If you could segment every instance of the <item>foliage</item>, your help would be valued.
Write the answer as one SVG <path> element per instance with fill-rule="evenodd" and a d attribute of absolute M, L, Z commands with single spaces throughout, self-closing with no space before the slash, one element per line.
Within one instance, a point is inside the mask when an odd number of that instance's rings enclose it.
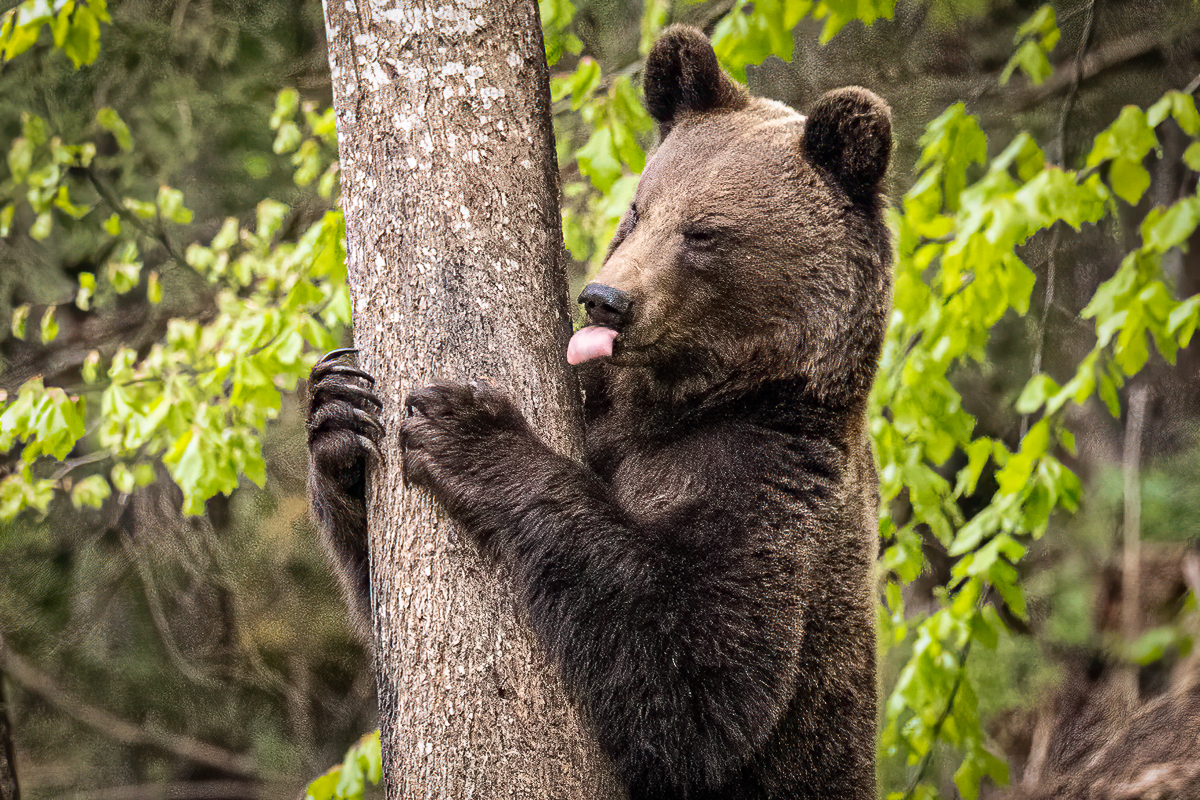
<path fill-rule="evenodd" d="M 939 747 L 957 752 L 954 782 L 963 798 L 976 799 L 984 777 L 1003 784 L 1008 768 L 988 747 L 979 712 L 979 688 L 968 665 L 973 650 L 1003 648 L 1012 634 L 1005 619 L 1028 616 L 1021 561 L 1058 512 L 1073 512 L 1080 503 L 1081 482 L 1062 461 L 1075 450 L 1068 409 L 1097 398 L 1119 415 L 1121 386 L 1148 365 L 1153 349 L 1170 364 L 1200 323 L 1200 295 L 1179 299 L 1164 264 L 1200 226 L 1200 199 L 1192 192 L 1148 211 L 1138 226 L 1139 240 L 1083 309 L 1095 341 L 1062 384 L 1040 367 L 1013 399 L 1024 431 L 1016 447 L 980 432 L 955 379 L 964 369 L 986 369 L 997 328 L 1029 312 L 1039 280 L 1025 260 L 1031 239 L 1049 240 L 1048 270 L 1063 230 L 1118 223 L 1131 205 L 1145 204 L 1151 177 L 1145 164 L 1161 152 L 1161 126 L 1174 124 L 1190 139 L 1183 162 L 1200 172 L 1200 116 L 1191 95 L 1171 91 L 1144 109 L 1128 105 L 1094 140 L 1082 165 L 1051 164 L 1034 136 L 1024 132 L 991 146 L 980 120 L 958 103 L 927 123 L 912 184 L 891 216 L 897 242 L 893 316 L 870 411 L 885 506 L 880 528 L 888 577 L 880 618 L 884 645 L 907 654 L 885 706 L 880 753 L 909 764 L 907 787 L 889 787 L 888 798 L 936 796 L 927 768 Z M 146 349 L 94 350 L 81 367 L 81 386 L 55 386 L 36 376 L 0 402 L 0 452 L 21 446 L 14 469 L 0 481 L 0 521 L 46 512 L 60 491 L 78 507 L 95 508 L 151 482 L 160 461 L 182 491 L 184 511 L 197 515 L 212 496 L 235 490 L 242 475 L 259 484 L 265 479 L 262 434 L 318 353 L 334 346 L 349 317 L 341 211 L 325 208 L 313 218 L 272 199 L 259 202 L 252 220 L 227 219 L 214 232 L 197 223 L 184 191 L 161 183 L 126 186 L 114 179 L 116 159 L 137 149 L 143 131 L 102 107 L 79 135 L 68 136 L 34 113 L 25 114 L 0 174 L 0 237 L 20 232 L 38 243 L 86 228 L 102 256 L 91 270 L 80 271 L 70 304 L 84 312 L 110 307 L 133 292 L 164 304 L 164 270 L 187 270 L 204 288 L 205 312 L 170 318 L 163 338 Z M 577 35 L 571 0 L 545 0 L 540 4 L 548 61 L 558 66 L 551 87 L 564 181 L 563 237 L 576 260 L 596 264 L 633 194 L 654 127 L 637 98 L 637 63 L 606 71 Z M 744 79 L 746 65 L 793 54 L 792 30 L 806 17 L 823 20 L 822 43 L 853 19 L 867 23 L 893 15 L 892 0 L 737 0 L 715 25 L 713 42 L 724 68 Z M 333 115 L 285 89 L 269 121 L 276 153 L 290 157 L 294 182 L 331 203 L 339 190 Z M 105 4 L 27 1 L 1 19 L 0 60 L 19 56 L 49 27 L 54 44 L 77 67 L 96 58 Z M 1059 32 L 1053 9 L 1044 5 L 1020 27 L 1000 84 L 1020 69 L 1034 84 L 1046 79 Z M 310 798 L 356 797 L 379 776 L 378 733 L 352 747 L 343 763 L 309 785 Z M 953 562 L 933 610 L 905 608 L 905 589 L 926 570 L 925 536 L 936 538 Z M 63 311 L 26 305 L 15 308 L 10 325 L 15 337 L 55 341 Z M 639 31 L 641 55 L 676 11 L 672 3 L 646 2 Z M 1150 631 L 1136 645 L 1136 658 L 1151 659 L 1179 641 L 1176 630 Z M 71 473 L 86 464 L 104 464 L 78 480 Z"/>
<path fill-rule="evenodd" d="M 1060 37 L 1055 13 L 1053 7 L 1047 4 L 1038 9 L 1027 21 L 1018 28 L 1013 41 L 1017 48 L 1001 73 L 999 80 L 1001 85 L 1007 84 L 1016 69 L 1021 69 L 1033 84 L 1042 84 L 1052 71 L 1048 56 L 1055 47 Z"/>
<path fill-rule="evenodd" d="M 382 763 L 380 733 L 378 729 L 364 736 L 346 752 L 343 762 L 331 768 L 325 773 L 308 784 L 305 800 L 361 800 L 366 789 L 367 781 L 378 786 L 382 776 Z"/>
<path fill-rule="evenodd" d="M 68 395 L 33 378 L 3 411 L 0 450 L 25 439 L 20 469 L 0 481 L 0 521 L 12 519 L 27 504 L 44 511 L 53 489 L 70 487 L 66 467 L 45 478 L 41 457 L 62 462 L 88 432 L 84 423 L 87 395 L 98 396 L 99 418 L 88 448 L 105 452 L 112 463 L 109 480 L 119 493 L 132 491 L 129 476 L 160 458 L 184 494 L 184 513 L 200 514 L 208 497 L 233 491 L 243 475 L 261 486 L 266 477 L 260 444 L 266 424 L 278 414 L 282 398 L 311 368 L 316 353 L 336 346 L 335 332 L 350 321 L 350 299 L 345 285 L 344 224 L 340 211 L 328 210 L 292 242 L 280 237 L 293 212 L 281 202 L 263 200 L 250 227 L 229 217 L 208 243 L 192 242 L 182 255 L 173 241 L 193 217 L 181 191 L 162 184 L 152 200 L 118 196 L 107 184 L 94 142 L 67 145 L 47 134 L 44 119 L 26 114 L 22 134 L 8 148 L 8 177 L 0 184 L 1 220 L 9 227 L 18 209 L 36 216 L 27 231 L 35 241 L 49 237 L 57 218 L 68 217 L 102 229 L 107 239 L 102 250 L 112 254 L 99 273 L 81 273 L 74 304 L 85 311 L 141 286 L 152 303 L 162 299 L 157 270 L 143 272 L 149 252 L 190 268 L 207 283 L 216 314 L 207 322 L 176 317 L 168 323 L 166 337 L 143 356 L 126 347 L 105 358 L 95 350 L 83 367 L 84 384 Z M 272 123 L 277 130 L 276 153 L 292 152 L 296 183 L 304 186 L 320 175 L 319 192 L 328 199 L 335 192 L 337 171 L 326 151 L 336 139 L 331 114 L 304 109 L 305 136 L 296 120 L 297 95 L 282 93 Z M 112 133 L 123 150 L 134 148 L 134 135 L 114 111 L 105 107 L 96 114 L 96 131 Z M 111 492 L 103 478 L 93 477 L 71 489 L 75 502 L 95 505 Z M 52 340 L 55 333 L 53 306 L 42 316 L 41 339 Z M 14 315 L 13 334 L 23 338 L 27 307 Z"/>
<path fill-rule="evenodd" d="M 47 0 L 26 0 L 0 16 L 0 65 L 26 51 L 38 41 L 44 26 L 51 30 L 55 47 L 68 57 L 76 68 L 92 63 L 99 52 L 100 23 L 112 23 L 105 0 L 54 0 L 53 5 Z"/>

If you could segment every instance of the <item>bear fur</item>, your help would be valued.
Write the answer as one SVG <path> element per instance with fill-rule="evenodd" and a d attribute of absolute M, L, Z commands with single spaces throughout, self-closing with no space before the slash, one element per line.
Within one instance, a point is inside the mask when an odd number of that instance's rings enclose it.
<path fill-rule="evenodd" d="M 889 312 L 891 248 L 880 191 L 891 147 L 888 106 L 865 89 L 830 92 L 804 117 L 774 101 L 754 98 L 720 71 L 709 41 L 698 30 L 676 26 L 663 33 L 645 62 L 645 99 L 662 135 L 598 276 L 582 295 L 590 323 L 574 336 L 569 352 L 585 390 L 586 464 L 551 452 L 505 394 L 474 386 L 436 385 L 411 394 L 400 434 L 408 482 L 428 488 L 486 555 L 510 565 L 518 600 L 632 799 L 710 800 L 875 798 L 875 583 L 877 486 L 864 417 Z M 365 485 L 380 438 L 377 402 L 353 368 L 326 359 L 314 369 L 309 428 L 312 504 L 351 595 L 366 608 Z"/>

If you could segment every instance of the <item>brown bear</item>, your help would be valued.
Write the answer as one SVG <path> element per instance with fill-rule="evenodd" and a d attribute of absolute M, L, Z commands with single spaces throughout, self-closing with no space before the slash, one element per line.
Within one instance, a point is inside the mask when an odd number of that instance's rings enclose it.
<path fill-rule="evenodd" d="M 807 119 L 777 102 L 753 98 L 721 71 L 709 42 L 698 30 L 673 26 L 660 37 L 645 63 L 645 101 L 662 134 L 598 276 L 581 294 L 589 322 L 572 338 L 567 359 L 578 366 L 585 395 L 586 464 L 551 452 L 504 394 L 475 387 L 439 384 L 411 394 L 400 434 L 408 481 L 428 488 L 487 556 L 507 562 L 531 623 L 632 799 L 875 798 L 876 701 L 874 603 L 877 485 L 866 435 L 865 411 L 888 316 L 891 248 L 879 191 L 891 150 L 889 108 L 866 89 L 843 89 L 821 97 Z M 365 607 L 365 475 L 381 431 L 375 401 L 355 369 L 325 360 L 314 369 L 309 428 L 312 504 L 347 579 Z"/>

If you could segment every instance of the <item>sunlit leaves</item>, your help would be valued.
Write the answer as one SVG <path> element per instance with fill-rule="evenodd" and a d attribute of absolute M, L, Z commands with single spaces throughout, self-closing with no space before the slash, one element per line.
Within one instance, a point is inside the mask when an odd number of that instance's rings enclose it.
<path fill-rule="evenodd" d="M 77 509 L 85 507 L 95 509 L 102 507 L 103 503 L 111 494 L 111 486 L 103 476 L 97 475 L 92 475 L 72 484 L 70 491 L 70 498 L 72 503 Z"/>
<path fill-rule="evenodd" d="M 721 65 L 739 80 L 746 81 L 745 66 L 760 64 L 771 55 L 787 60 L 791 59 L 794 46 L 792 31 L 803 18 L 811 14 L 814 18 L 826 20 L 819 39 L 822 44 L 826 43 L 853 19 L 869 24 L 879 19 L 890 19 L 894 12 L 895 0 L 747 0 L 737 0 L 730 12 L 724 16 L 713 31 L 712 41 Z"/>
<path fill-rule="evenodd" d="M 1041 7 L 1023 24 L 1019 27 L 1014 38 L 1016 49 L 1000 76 L 999 81 L 1002 86 L 1007 83 L 1016 69 L 1021 69 L 1033 84 L 1041 84 L 1053 72 L 1048 57 L 1059 40 L 1060 35 L 1053 6 L 1047 4 Z"/>
<path fill-rule="evenodd" d="M 100 23 L 111 23 L 105 0 L 26 0 L 0 16 L 0 65 L 24 52 L 37 43 L 44 29 L 49 28 L 54 46 L 69 58 L 76 68 L 92 63 L 99 52 Z"/>
<path fill-rule="evenodd" d="M 1034 375 L 1015 400 L 1018 413 L 1037 415 L 1014 453 L 1001 442 L 975 437 L 974 426 L 948 376 L 956 364 L 985 363 L 991 327 L 1008 313 L 1026 314 L 1034 284 L 1033 272 L 1018 258 L 1019 249 L 1030 237 L 1057 224 L 1080 228 L 1114 212 L 1113 196 L 1134 204 L 1142 199 L 1150 179 L 1143 162 L 1159 149 L 1155 127 L 1171 117 L 1190 135 L 1200 131 L 1200 120 L 1191 96 L 1171 92 L 1145 111 L 1129 106 L 1097 137 L 1080 173 L 1049 165 L 1034 141 L 1022 133 L 989 163 L 986 139 L 976 120 L 956 105 L 928 125 L 921 142 L 920 173 L 893 219 L 898 243 L 893 316 L 873 400 L 872 423 L 884 500 L 906 493 L 911 513 L 900 528 L 885 516 L 880 529 L 890 540 L 882 561 L 903 582 L 911 581 L 923 562 L 919 529 L 931 531 L 955 559 L 941 607 L 922 621 L 881 615 L 888 641 L 914 640 L 914 649 L 886 706 L 884 746 L 906 750 L 911 765 L 927 758 L 938 740 L 956 745 L 963 759 L 954 780 L 963 797 L 976 797 L 981 776 L 1003 781 L 1004 765 L 985 749 L 978 720 L 960 710 L 971 683 L 961 665 L 973 642 L 992 647 L 1005 629 L 990 607 L 974 600 L 993 590 L 1016 617 L 1024 617 L 1026 602 L 1016 566 L 1027 550 L 1026 538 L 1042 536 L 1056 510 L 1076 510 L 1083 490 L 1078 478 L 1056 458 L 1057 448 L 1073 451 L 1074 439 L 1065 427 L 1064 408 L 1097 395 L 1114 414 L 1119 413 L 1121 383 L 1148 363 L 1151 341 L 1168 362 L 1191 338 L 1200 320 L 1200 296 L 1177 300 L 1161 266 L 1164 254 L 1185 246 L 1200 224 L 1200 199 L 1190 194 L 1169 206 L 1150 209 L 1141 226 L 1142 245 L 1128 254 L 1113 277 L 1100 286 L 1081 315 L 1096 325 L 1096 347 L 1079 361 L 1076 374 L 1061 386 L 1048 375 Z M 981 474 L 990 468 L 995 487 L 985 504 L 965 520 L 956 500 L 978 491 Z M 1025 34 L 1049 35 L 1053 16 L 1034 16 Z M 967 456 L 952 482 L 941 474 L 954 451 Z M 899 601 L 899 592 L 888 592 L 889 609 Z"/>
<path fill-rule="evenodd" d="M 184 492 L 184 513 L 202 513 L 204 501 L 215 494 L 232 492 L 242 475 L 261 485 L 266 478 L 260 440 L 266 424 L 278 414 L 283 397 L 309 369 L 317 351 L 328 350 L 337 344 L 332 330 L 349 322 L 349 299 L 344 280 L 344 225 L 340 212 L 329 211 L 295 242 L 277 242 L 278 230 L 291 210 L 279 203 L 263 201 L 253 229 L 240 229 L 235 221 L 227 221 L 208 246 L 195 244 L 188 248 L 188 262 L 218 287 L 216 318 L 205 324 L 179 318 L 169 322 L 166 341 L 153 347 L 140 361 L 132 351 L 121 351 L 113 358 L 101 398 L 101 424 L 96 434 L 100 446 L 119 454 L 160 455 L 174 480 Z"/>
<path fill-rule="evenodd" d="M 65 459 L 85 432 L 86 402 L 83 397 L 69 395 L 61 388 L 44 386 L 41 378 L 33 378 L 21 386 L 15 399 L 10 399 L 0 414 L 0 451 L 8 451 L 19 441 L 27 442 L 21 454 L 22 463 L 30 463 L 44 455 L 60 461 Z"/>
<path fill-rule="evenodd" d="M 262 201 L 250 227 L 228 219 L 207 245 L 196 243 L 187 248 L 186 263 L 213 285 L 216 310 L 203 324 L 186 318 L 169 321 L 166 338 L 140 357 L 131 350 L 119 350 L 106 365 L 95 350 L 85 358 L 81 371 L 85 381 L 98 391 L 98 418 L 87 446 L 135 469 L 113 466 L 112 485 L 125 494 L 154 476 L 147 460 L 160 458 L 183 492 L 185 513 L 200 514 L 208 497 L 233 490 L 243 476 L 261 485 L 267 477 L 260 444 L 266 424 L 279 413 L 283 392 L 292 391 L 319 352 L 336 346 L 335 330 L 349 323 L 350 303 L 345 283 L 344 223 L 340 211 L 326 212 L 295 240 L 281 241 L 281 232 L 295 212 L 281 202 Z M 175 258 L 163 231 L 167 225 L 184 226 L 193 220 L 182 191 L 161 185 L 151 201 L 101 191 L 84 207 L 65 197 L 61 171 L 50 175 L 52 208 L 92 223 L 115 240 L 100 271 L 81 273 L 73 302 L 85 312 L 143 286 L 150 303 L 162 303 L 164 290 L 158 269 L 144 269 L 145 249 Z M 98 476 L 49 478 L 47 459 L 63 461 L 84 435 L 84 401 L 33 379 L 1 411 L 0 451 L 28 438 L 20 457 L 27 470 L 11 475 L 0 503 L 11 517 L 26 508 L 45 509 L 55 489 L 65 490 L 76 508 L 94 508 L 108 496 L 109 481 Z M 82 163 L 94 150 L 62 147 L 37 117 L 26 117 L 22 138 L 8 157 L 28 184 L 57 165 Z M 306 108 L 304 122 L 314 141 L 336 142 L 331 116 Z M 58 335 L 57 309 L 52 304 L 40 312 L 39 339 L 47 343 Z M 98 114 L 99 127 L 119 140 L 132 135 L 114 113 Z M 12 331 L 26 338 L 31 308 L 23 305 L 13 314 Z M 285 96 L 281 116 L 298 110 Z M 28 235 L 44 235 L 35 222 Z M 105 207 L 106 216 L 91 213 L 95 207 Z M 36 220 L 50 219 L 48 207 Z M 335 163 L 324 168 L 336 176 Z"/>
<path fill-rule="evenodd" d="M 787 61 L 791 59 L 794 43 L 791 32 L 799 22 L 813 10 L 813 0 L 769 0 L 751 3 L 747 0 L 738 0 L 728 14 L 724 16 L 713 31 L 712 42 L 720 64 L 736 78 L 744 82 L 746 78 L 745 67 L 749 64 L 759 64 L 772 54 Z"/>
<path fill-rule="evenodd" d="M 96 115 L 97 123 L 105 130 L 112 134 L 121 149 L 127 151 L 132 149 L 133 145 L 132 135 L 128 127 L 115 110 L 106 107 L 100 109 Z"/>
<path fill-rule="evenodd" d="M 382 768 L 380 734 L 378 730 L 364 736 L 348 750 L 342 763 L 333 767 L 308 785 L 305 800 L 360 800 L 368 783 L 378 785 L 382 777 Z"/>
<path fill-rule="evenodd" d="M 575 15 L 575 5 L 569 0 L 539 0 L 539 9 L 547 62 L 551 66 L 555 65 L 564 53 L 579 54 L 582 49 L 582 42 L 568 29 Z"/>
<path fill-rule="evenodd" d="M 291 163 L 295 167 L 294 180 L 298 186 L 306 186 L 318 180 L 318 195 L 325 199 L 331 199 L 338 190 L 337 136 L 332 106 L 319 112 L 312 102 L 301 103 L 299 92 L 289 88 L 278 93 L 274 110 L 269 120 L 270 128 L 276 132 L 272 150 L 277 154 L 291 154 Z"/>

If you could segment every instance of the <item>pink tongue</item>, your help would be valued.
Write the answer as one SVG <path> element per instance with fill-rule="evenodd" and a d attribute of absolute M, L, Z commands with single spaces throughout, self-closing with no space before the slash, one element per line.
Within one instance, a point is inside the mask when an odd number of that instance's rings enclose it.
<path fill-rule="evenodd" d="M 612 355 L 613 347 L 613 342 L 617 335 L 617 331 L 611 328 L 599 326 L 589 326 L 581 329 L 574 334 L 569 343 L 567 350 L 567 359 L 569 364 L 576 365 L 592 359 Z"/>

